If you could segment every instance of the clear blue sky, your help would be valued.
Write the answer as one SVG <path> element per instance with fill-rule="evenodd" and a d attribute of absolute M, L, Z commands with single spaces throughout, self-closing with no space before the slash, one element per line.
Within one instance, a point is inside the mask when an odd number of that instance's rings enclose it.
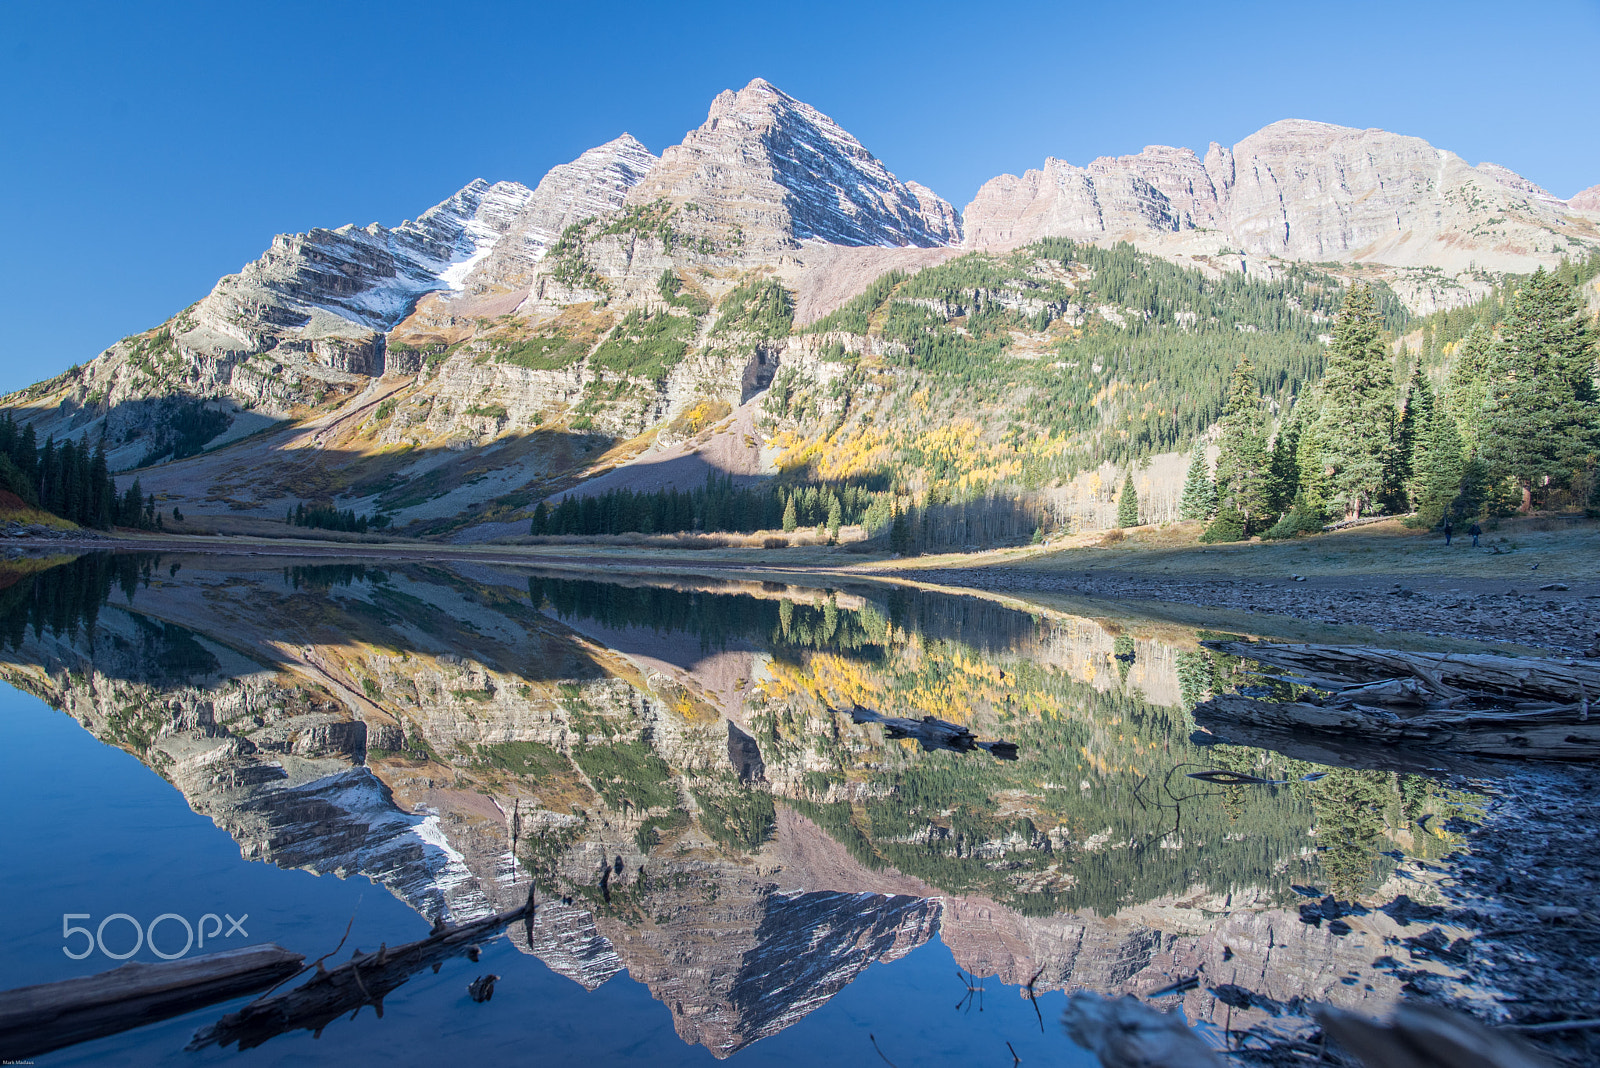
<path fill-rule="evenodd" d="M 535 183 L 547 169 L 627 129 L 658 153 L 702 121 L 713 94 L 759 75 L 834 117 L 903 178 L 920 180 L 960 207 L 989 176 L 1036 166 L 1049 154 L 1077 163 L 1150 145 L 1231 144 L 1271 121 L 1291 116 L 1418 135 L 1467 158 L 1507 165 L 1564 198 L 1600 180 L 1600 116 L 1594 75 L 1600 60 L 1600 1 L 1481 2 L 1069 3 L 666 3 L 211 3 L 10 3 L 0 23 L 0 200 L 7 213 L 0 250 L 0 390 L 10 390 L 90 358 L 119 337 L 157 324 L 262 252 L 275 233 L 412 217 L 477 176 Z"/>

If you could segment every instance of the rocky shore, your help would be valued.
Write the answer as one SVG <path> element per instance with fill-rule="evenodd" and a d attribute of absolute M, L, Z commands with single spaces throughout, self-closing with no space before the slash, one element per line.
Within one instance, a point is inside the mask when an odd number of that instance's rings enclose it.
<path fill-rule="evenodd" d="M 1442 637 L 1538 646 L 1560 655 L 1584 655 L 1594 647 L 1600 626 L 1600 583 L 1548 581 L 1532 570 L 1521 580 L 1423 576 L 1388 577 L 1372 575 L 1268 579 L 1219 579 L 1177 575 L 1170 577 L 1111 571 L 1040 572 L 1001 567 L 907 571 L 903 577 L 947 585 L 1021 594 L 1037 591 L 1116 601 L 1162 601 L 1288 617 L 1307 622 L 1353 626 Z"/>

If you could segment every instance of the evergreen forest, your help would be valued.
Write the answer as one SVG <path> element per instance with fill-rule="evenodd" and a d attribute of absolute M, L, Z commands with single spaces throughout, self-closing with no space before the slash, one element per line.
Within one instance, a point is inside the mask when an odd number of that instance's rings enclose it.
<path fill-rule="evenodd" d="M 103 444 L 90 448 L 86 440 L 55 442 L 52 436 L 39 446 L 32 424 L 17 424 L 9 410 L 0 415 L 0 488 L 17 496 L 22 502 L 83 526 L 105 529 L 118 525 L 150 529 L 163 525 L 153 494 L 145 497 L 137 477 L 120 493 L 110 474 Z"/>

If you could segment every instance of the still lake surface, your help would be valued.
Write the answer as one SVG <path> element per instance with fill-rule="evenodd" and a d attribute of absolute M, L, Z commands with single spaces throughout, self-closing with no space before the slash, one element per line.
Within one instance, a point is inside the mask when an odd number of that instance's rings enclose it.
<path fill-rule="evenodd" d="M 1402 893 L 1426 901 L 1433 862 L 1461 846 L 1450 821 L 1480 801 L 1426 777 L 1328 766 L 1197 736 L 1188 710 L 1208 693 L 1264 683 L 1244 663 L 1203 650 L 1193 629 L 1024 611 L 992 600 L 869 583 L 833 586 L 465 565 L 398 565 L 191 555 L 97 554 L 0 564 L 0 803 L 7 812 L 0 961 L 12 987 L 193 953 L 270 941 L 315 959 L 351 935 L 341 954 L 423 938 L 437 919 L 457 924 L 538 900 L 535 919 L 407 981 L 372 1008 L 253 1047 L 184 1051 L 193 1035 L 247 998 L 39 1057 L 38 1063 L 436 1064 L 450 1057 L 530 1057 L 549 1064 L 747 1065 L 1096 1063 L 1059 1028 L 1065 989 L 1146 995 L 1198 973 L 1202 986 L 1154 1001 L 1215 1034 L 1270 1022 L 1268 1010 L 1227 1004 L 1210 988 L 1229 982 L 1278 1000 L 1326 1000 L 1377 1016 L 1400 995 L 1400 978 L 1371 964 L 1384 950 L 1383 914 L 1331 925 L 1307 920 L 1302 905 L 1325 895 L 1378 907 Z M 926 749 L 849 715 L 855 704 L 890 717 L 936 716 L 1018 745 L 1018 759 Z M 1219 768 L 1290 783 L 1221 787 L 1188 776 Z M 474 1003 L 466 985 L 486 973 L 499 976 L 491 1002 Z"/>

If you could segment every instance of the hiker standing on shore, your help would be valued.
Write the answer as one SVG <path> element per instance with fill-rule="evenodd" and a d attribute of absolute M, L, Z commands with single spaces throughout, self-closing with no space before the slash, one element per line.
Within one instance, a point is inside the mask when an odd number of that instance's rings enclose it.
<path fill-rule="evenodd" d="M 1479 547 L 1479 538 L 1482 532 L 1478 523 L 1474 522 L 1468 532 L 1472 538 L 1472 547 Z"/>
<path fill-rule="evenodd" d="M 1445 518 L 1443 526 L 1443 532 L 1446 547 L 1450 546 L 1453 532 L 1453 526 L 1450 518 Z"/>

